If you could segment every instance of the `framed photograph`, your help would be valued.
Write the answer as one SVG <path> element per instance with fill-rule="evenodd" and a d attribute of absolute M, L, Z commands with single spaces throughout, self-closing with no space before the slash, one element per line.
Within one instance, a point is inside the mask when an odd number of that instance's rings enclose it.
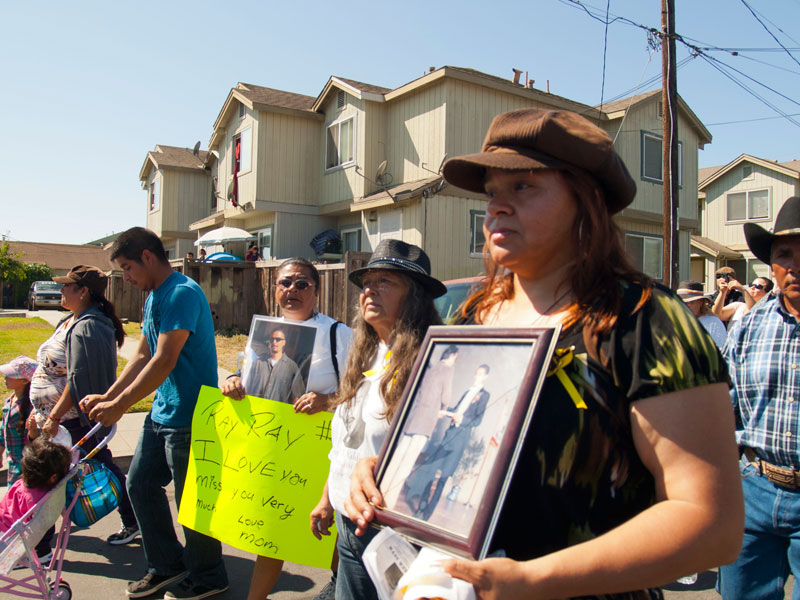
<path fill-rule="evenodd" d="M 273 317 L 255 315 L 252 321 L 242 368 L 242 382 L 248 395 L 289 403 L 306 392 L 317 328 L 313 326 L 290 322 Z"/>
<path fill-rule="evenodd" d="M 498 328 L 458 326 L 454 327 L 431 327 L 424 340 L 378 461 L 377 484 L 384 498 L 384 506 L 377 509 L 377 525 L 388 525 L 417 544 L 433 547 L 460 557 L 481 559 L 485 557 L 552 356 L 560 328 Z"/>

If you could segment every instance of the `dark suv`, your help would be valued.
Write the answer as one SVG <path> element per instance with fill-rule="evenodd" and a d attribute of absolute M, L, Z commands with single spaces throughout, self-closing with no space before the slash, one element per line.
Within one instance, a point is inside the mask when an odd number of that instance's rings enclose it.
<path fill-rule="evenodd" d="M 32 284 L 28 293 L 27 300 L 28 309 L 34 311 L 43 308 L 50 307 L 61 308 L 61 294 L 60 292 L 62 285 L 53 281 L 37 281 Z"/>

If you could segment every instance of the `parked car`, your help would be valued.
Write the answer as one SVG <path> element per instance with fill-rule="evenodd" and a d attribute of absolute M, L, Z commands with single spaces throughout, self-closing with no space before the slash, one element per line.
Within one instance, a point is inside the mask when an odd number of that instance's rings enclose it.
<path fill-rule="evenodd" d="M 32 283 L 27 296 L 27 305 L 29 310 L 36 310 L 49 307 L 61 308 L 61 294 L 60 292 L 62 285 L 53 281 L 37 281 Z"/>
<path fill-rule="evenodd" d="M 452 319 L 460 305 L 462 304 L 484 279 L 484 275 L 459 279 L 443 282 L 447 289 L 446 294 L 434 300 L 434 304 L 442 320 L 446 325 Z"/>

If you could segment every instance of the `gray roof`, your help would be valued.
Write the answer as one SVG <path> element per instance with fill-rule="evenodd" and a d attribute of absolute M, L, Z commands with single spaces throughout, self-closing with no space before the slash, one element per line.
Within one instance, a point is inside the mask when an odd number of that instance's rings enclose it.
<path fill-rule="evenodd" d="M 298 110 L 310 110 L 316 100 L 315 97 L 259 86 L 252 84 L 240 82 L 235 89 L 251 101 L 251 102 L 268 105 Z"/>
<path fill-rule="evenodd" d="M 169 146 L 158 144 L 155 151 L 148 152 L 148 154 L 159 168 L 170 167 L 177 168 L 198 169 L 202 169 L 205 161 L 208 155 L 207 151 L 199 151 L 198 155 L 194 155 L 192 149 Z"/>
<path fill-rule="evenodd" d="M 106 272 L 114 268 L 110 260 L 110 250 L 94 245 L 81 245 L 15 241 L 9 241 L 9 248 L 12 254 L 22 254 L 19 260 L 26 264 L 44 264 L 48 266 L 54 271 L 67 271 L 78 264 L 95 266 Z"/>
<path fill-rule="evenodd" d="M 602 106 L 602 111 L 606 113 L 614 112 L 625 109 L 629 106 L 634 105 L 655 95 L 661 94 L 661 90 L 655 90 L 647 92 L 625 98 L 611 102 L 605 103 Z M 593 107 L 600 110 L 600 105 Z"/>
<path fill-rule="evenodd" d="M 383 95 L 391 91 L 391 88 L 387 88 L 379 86 L 368 84 L 353 80 L 338 76 L 334 77 L 363 92 Z"/>

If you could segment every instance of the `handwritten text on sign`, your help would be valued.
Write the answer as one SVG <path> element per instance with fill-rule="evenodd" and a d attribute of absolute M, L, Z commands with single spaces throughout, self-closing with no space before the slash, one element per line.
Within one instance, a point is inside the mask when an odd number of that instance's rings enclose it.
<path fill-rule="evenodd" d="M 295 413 L 291 405 L 248 396 L 240 402 L 226 398 L 216 389 L 203 386 L 193 417 L 191 454 L 178 519 L 181 524 L 243 550 L 306 565 L 329 569 L 336 535 L 317 540 L 309 530 L 309 514 L 319 501 L 329 470 L 328 454 L 331 446 L 330 430 L 331 414 L 325 412 L 312 415 Z"/>

